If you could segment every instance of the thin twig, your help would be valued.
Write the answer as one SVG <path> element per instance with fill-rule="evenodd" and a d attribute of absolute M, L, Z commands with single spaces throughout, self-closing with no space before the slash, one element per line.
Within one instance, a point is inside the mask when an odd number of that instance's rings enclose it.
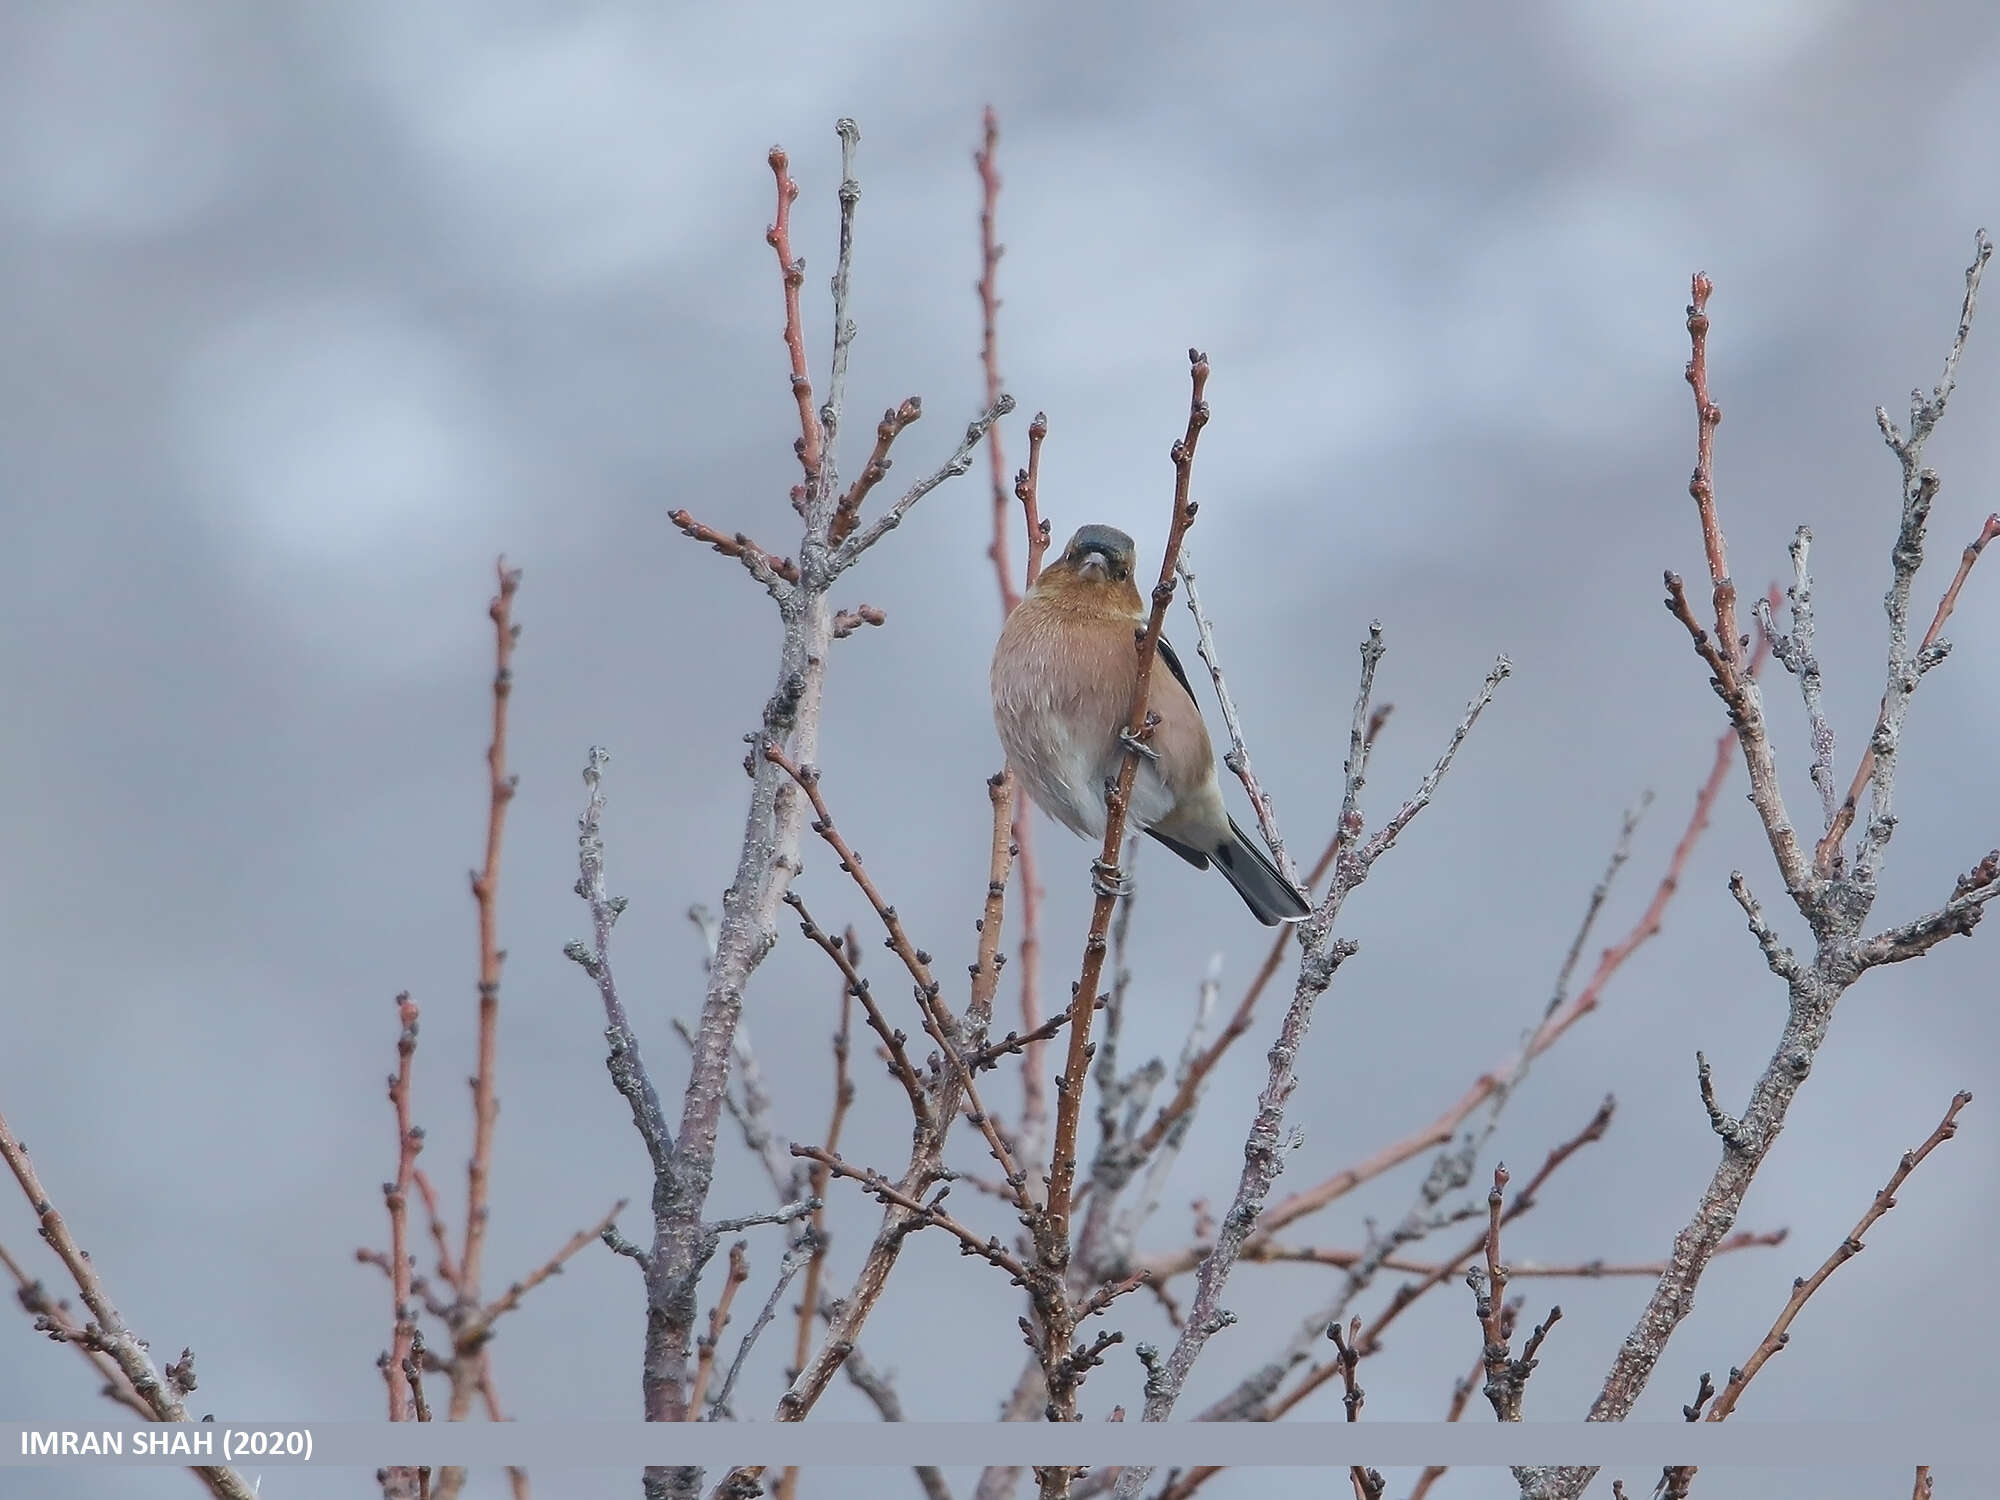
<path fill-rule="evenodd" d="M 70 1314 L 68 1301 L 52 1298 L 42 1283 L 33 1277 L 0 1245 L 0 1263 L 16 1281 L 16 1300 L 33 1321 L 34 1329 L 76 1349 L 104 1381 L 100 1394 L 146 1421 L 154 1420 L 153 1410 L 138 1395 L 121 1368 L 102 1348 L 96 1347 Z"/>
<path fill-rule="evenodd" d="M 1732 1413 L 1746 1388 L 1766 1362 L 1788 1343 L 1790 1326 L 1809 1299 L 1839 1267 L 1862 1251 L 1864 1234 L 1896 1204 L 1896 1193 L 1919 1164 L 1938 1146 L 1956 1135 L 1957 1117 L 1973 1096 L 1965 1090 L 1956 1093 L 1937 1127 L 1919 1147 L 1903 1155 L 1884 1188 L 1879 1191 L 1853 1230 L 1810 1277 L 1796 1279 L 1790 1298 L 1752 1355 L 1740 1368 L 1732 1369 L 1730 1379 L 1707 1413 L 1707 1421 L 1723 1421 Z"/>
<path fill-rule="evenodd" d="M 411 1122 L 411 1073 L 418 1035 L 419 1010 L 406 991 L 396 997 L 400 1027 L 397 1045 L 398 1071 L 390 1078 L 388 1091 L 394 1114 L 398 1144 L 396 1179 L 383 1187 L 390 1225 L 390 1249 L 388 1255 L 392 1295 L 392 1340 L 385 1372 L 388 1388 L 389 1419 L 393 1422 L 410 1420 L 413 1414 L 411 1386 L 404 1373 L 418 1325 L 412 1298 L 412 1260 L 407 1237 L 408 1203 L 417 1157 L 423 1143 L 423 1132 Z"/>
<path fill-rule="evenodd" d="M 689 1398 L 687 1420 L 695 1420 L 703 1410 L 707 1389 L 713 1370 L 715 1354 L 735 1296 L 748 1277 L 748 1241 L 738 1240 L 731 1245 L 724 1285 L 710 1313 L 706 1333 L 698 1341 L 697 1362 Z"/>
<path fill-rule="evenodd" d="M 476 1302 L 480 1286 L 488 1211 L 487 1199 L 494 1125 L 498 1106 L 494 1090 L 500 977 L 504 954 L 498 945 L 497 904 L 501 851 L 507 813 L 519 780 L 507 772 L 507 712 L 513 681 L 511 662 L 521 629 L 512 621 L 512 603 L 523 574 L 507 568 L 503 557 L 496 565 L 499 586 L 488 611 L 494 625 L 496 662 L 492 688 L 491 742 L 488 749 L 489 801 L 484 863 L 472 878 L 472 891 L 477 906 L 479 951 L 477 1064 L 474 1076 L 474 1148 L 468 1171 L 468 1208 L 459 1271 L 462 1294 Z M 462 1394 L 455 1378 L 449 1419 L 463 1420 L 473 1392 L 468 1386 Z"/>

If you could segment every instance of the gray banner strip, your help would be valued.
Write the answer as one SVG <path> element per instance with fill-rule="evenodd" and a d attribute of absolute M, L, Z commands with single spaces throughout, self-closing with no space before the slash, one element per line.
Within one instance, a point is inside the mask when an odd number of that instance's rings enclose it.
<path fill-rule="evenodd" d="M 225 1462 L 250 1470 L 301 1464 L 375 1467 L 387 1464 L 531 1465 L 556 1468 L 637 1467 L 645 1464 L 853 1466 L 970 1465 L 1039 1463 L 1266 1466 L 1587 1464 L 1645 1466 L 1684 1462 L 1718 1466 L 1980 1465 L 1992 1462 L 1991 1431 L 1968 1424 L 1632 1423 L 1248 1423 L 1088 1424 L 808 1423 L 665 1424 L 519 1421 L 498 1424 L 307 1423 L 49 1426 L 0 1423 L 0 1466 L 178 1465 Z"/>

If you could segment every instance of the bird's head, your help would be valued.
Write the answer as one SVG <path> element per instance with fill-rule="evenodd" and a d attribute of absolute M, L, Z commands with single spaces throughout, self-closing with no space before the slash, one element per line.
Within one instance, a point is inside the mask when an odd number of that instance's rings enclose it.
<path fill-rule="evenodd" d="M 1060 558 L 1044 567 L 1036 584 L 1037 591 L 1047 595 L 1077 599 L 1091 597 L 1103 601 L 1114 599 L 1128 612 L 1136 613 L 1139 608 L 1138 592 L 1132 578 L 1136 547 L 1130 535 L 1110 526 L 1092 524 L 1081 527 L 1069 541 Z"/>

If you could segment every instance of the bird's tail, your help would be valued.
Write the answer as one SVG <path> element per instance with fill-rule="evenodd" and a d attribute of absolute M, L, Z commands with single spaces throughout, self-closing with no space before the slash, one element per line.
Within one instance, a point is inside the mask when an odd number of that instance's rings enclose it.
<path fill-rule="evenodd" d="M 1212 852 L 1213 860 L 1262 925 L 1271 926 L 1300 921 L 1310 913 L 1310 902 L 1287 882 L 1261 848 L 1231 818 L 1231 839 Z"/>

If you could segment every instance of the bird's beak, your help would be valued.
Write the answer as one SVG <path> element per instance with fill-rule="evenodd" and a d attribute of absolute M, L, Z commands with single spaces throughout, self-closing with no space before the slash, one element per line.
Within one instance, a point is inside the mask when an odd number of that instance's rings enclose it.
<path fill-rule="evenodd" d="M 1085 553 L 1078 565 L 1078 573 L 1080 577 L 1094 581 L 1100 581 L 1108 577 L 1110 566 L 1108 558 L 1100 551 L 1093 550 Z"/>

